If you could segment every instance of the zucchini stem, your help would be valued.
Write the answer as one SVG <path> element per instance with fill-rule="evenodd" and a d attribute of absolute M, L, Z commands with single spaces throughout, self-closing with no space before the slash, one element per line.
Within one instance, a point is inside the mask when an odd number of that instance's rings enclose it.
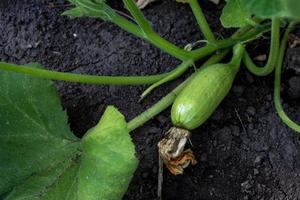
<path fill-rule="evenodd" d="M 198 2 L 198 0 L 189 0 L 188 2 L 197 21 L 200 28 L 204 36 L 208 41 L 210 43 L 215 43 L 216 41 L 216 39 L 209 25 L 201 8 Z"/>
<path fill-rule="evenodd" d="M 150 23 L 144 16 L 141 11 L 137 6 L 135 2 L 132 0 L 123 0 L 123 2 L 127 9 L 131 14 L 134 18 L 144 34 L 145 34 L 149 33 L 153 31 L 152 27 Z"/>
<path fill-rule="evenodd" d="M 188 52 L 190 53 L 193 60 L 196 61 L 206 56 L 207 56 L 220 49 L 224 49 L 232 46 L 240 42 L 246 41 L 250 39 L 258 36 L 265 32 L 269 31 L 269 25 L 264 25 L 262 26 L 258 26 L 253 28 L 248 31 L 242 31 L 249 27 L 240 29 L 229 38 L 217 41 L 213 44 L 209 43 L 209 44 L 205 46 L 195 50 Z"/>
<path fill-rule="evenodd" d="M 189 54 L 189 52 L 176 46 L 160 36 L 155 32 L 151 29 L 147 29 L 147 32 L 145 32 L 136 24 L 129 21 L 123 17 L 117 14 L 116 14 L 112 21 L 114 23 L 121 28 L 126 31 L 134 35 L 147 41 L 170 55 L 171 55 L 178 59 L 183 60 L 188 60 L 192 58 Z"/>
<path fill-rule="evenodd" d="M 203 14 L 201 10 L 199 14 L 196 13 L 201 9 L 196 0 L 191 0 L 192 9 L 194 10 L 194 13 L 203 33 L 210 43 L 206 46 L 196 50 L 190 52 L 183 49 L 173 44 L 165 39 L 159 35 L 153 30 L 149 21 L 145 18 L 140 10 L 134 5 L 132 0 L 123 0 L 127 8 L 135 19 L 136 23 L 131 22 L 122 16 L 116 13 L 114 13 L 113 17 L 109 20 L 124 30 L 138 37 L 147 41 L 158 48 L 182 61 L 192 60 L 196 61 L 206 56 L 208 56 L 217 50 L 227 48 L 234 45 L 238 42 L 252 38 L 266 30 L 256 28 L 255 27 L 254 31 L 249 31 L 250 34 L 245 34 L 245 36 L 240 35 L 240 37 L 233 37 L 228 39 L 217 41 L 214 38 L 214 36 L 208 25 L 204 15 Z M 83 1 L 82 4 L 86 4 Z M 88 9 L 89 7 L 85 8 Z M 233 35 L 236 36 L 236 34 Z"/>
<path fill-rule="evenodd" d="M 274 98 L 275 108 L 279 116 L 284 123 L 289 127 L 295 131 L 299 133 L 300 133 L 300 125 L 296 123 L 291 119 L 290 119 L 284 111 L 281 102 L 280 92 L 281 78 L 281 70 L 285 53 L 289 33 L 293 30 L 295 23 L 291 23 L 285 32 L 285 33 L 281 42 L 279 55 L 278 57 L 277 64 L 275 70 L 274 92 Z"/>
<path fill-rule="evenodd" d="M 241 61 L 245 51 L 245 47 L 241 44 L 239 43 L 235 45 L 233 49 L 233 56 L 230 62 L 231 65 L 234 66 L 235 73 L 236 71 L 237 73 L 240 67 Z"/>
<path fill-rule="evenodd" d="M 243 61 L 249 71 L 258 76 L 265 76 L 270 74 L 274 70 L 276 63 L 279 50 L 279 46 L 280 30 L 280 19 L 278 18 L 273 18 L 272 20 L 271 37 L 270 52 L 268 60 L 265 66 L 263 67 L 258 67 L 252 60 L 246 50 L 245 53 L 243 57 Z"/>
<path fill-rule="evenodd" d="M 53 70 L 40 69 L 27 66 L 23 66 L 2 62 L 0 62 L 0 70 L 3 70 L 30 75 L 35 77 L 48 79 L 64 81 L 71 82 L 75 82 L 89 84 L 113 85 L 135 85 L 152 84 L 168 76 L 178 69 L 176 69 L 170 72 L 157 75 L 139 76 L 104 76 L 86 75 L 71 73 L 52 71 Z"/>

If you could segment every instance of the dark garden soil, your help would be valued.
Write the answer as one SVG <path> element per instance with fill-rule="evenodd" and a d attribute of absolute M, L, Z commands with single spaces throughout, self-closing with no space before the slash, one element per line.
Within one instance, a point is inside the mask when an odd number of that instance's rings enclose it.
<path fill-rule="evenodd" d="M 275 112 L 272 99 L 273 87 L 273 76 L 258 78 L 241 69 L 230 93 L 208 121 L 192 133 L 193 149 L 199 162 L 197 166 L 188 168 L 182 176 L 172 176 L 165 169 L 163 189 L 163 199 L 191 200 L 195 199 L 208 200 L 270 200 L 293 200 L 300 199 L 300 135 L 283 125 Z M 0 59 L 21 64 L 32 62 L 39 62 L 49 69 L 77 73 L 101 75 L 143 75 L 170 71 L 180 62 L 141 40 L 121 30 L 111 23 L 89 18 L 71 19 L 59 15 L 68 5 L 62 0 L 16 0 L 12 1 L 0 0 Z M 139 96 L 145 88 L 144 86 L 101 86 L 56 82 L 63 104 L 69 116 L 71 128 L 78 136 L 82 136 L 87 130 L 97 123 L 106 106 L 111 104 L 116 106 L 129 120 L 157 101 L 182 80 L 178 80 L 160 88 L 142 102 L 138 103 Z M 170 125 L 169 110 L 167 110 L 132 133 L 140 163 L 124 199 L 128 200 L 149 199 L 156 199 L 158 163 L 156 145 Z M 155 29 L 164 37 L 182 47 L 187 44 L 203 38 L 199 31 L 189 7 L 171 0 L 162 0 L 145 9 L 145 14 L 153 23 Z M 300 49 L 295 48 L 288 51 L 283 79 L 282 89 L 284 98 L 284 107 L 292 118 L 300 123 Z M 218 37 L 227 36 L 230 31 L 222 29 L 218 20 L 221 8 L 205 1 L 201 3 L 211 25 Z M 268 37 L 252 46 L 252 54 L 257 55 L 268 50 Z M 117 0 L 111 3 L 119 10 L 124 10 Z"/>

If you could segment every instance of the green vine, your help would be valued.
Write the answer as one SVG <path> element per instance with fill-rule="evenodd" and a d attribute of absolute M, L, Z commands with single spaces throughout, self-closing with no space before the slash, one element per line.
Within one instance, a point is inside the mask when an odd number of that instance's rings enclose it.
<path fill-rule="evenodd" d="M 253 1 L 241 0 L 227 1 L 221 17 L 223 27 L 240 28 L 227 39 L 217 39 L 206 19 L 198 0 L 176 0 L 188 4 L 205 38 L 196 42 L 192 42 L 186 49 L 172 43 L 161 36 L 154 30 L 151 23 L 137 6 L 134 0 L 122 0 L 131 17 L 125 17 L 108 5 L 106 0 L 69 0 L 73 7 L 62 14 L 73 17 L 92 17 L 109 21 L 131 34 L 146 41 L 182 62 L 170 72 L 155 75 L 137 76 L 100 76 L 61 72 L 44 69 L 38 64 L 18 65 L 0 61 L 0 69 L 14 73 L 1 72 L 0 87 L 3 91 L 0 101 L 0 122 L 2 133 L 0 143 L 3 147 L 0 152 L 0 171 L 4 176 L 0 177 L 3 184 L 0 184 L 0 196 L 7 199 L 38 198 L 61 199 L 65 198 L 65 191 L 71 191 L 68 197 L 72 199 L 121 199 L 125 193 L 138 163 L 134 146 L 129 133 L 142 125 L 172 105 L 170 117 L 174 127 L 169 130 L 168 136 L 158 143 L 160 164 L 165 163 L 172 174 L 181 174 L 186 166 L 196 164 L 192 150 L 184 150 L 184 146 L 192 130 L 202 125 L 209 117 L 228 93 L 239 70 L 242 61 L 250 72 L 258 76 L 270 75 L 275 69 L 274 92 L 275 108 L 283 123 L 300 134 L 300 125 L 295 122 L 284 112 L 280 97 L 281 71 L 289 34 L 294 29 L 296 22 L 287 20 L 300 20 L 300 7 L 296 8 L 294 0 L 281 0 L 276 1 L 265 0 Z M 88 131 L 81 140 L 69 130 L 66 113 L 62 110 L 57 92 L 50 81 L 19 76 L 15 72 L 39 78 L 88 84 L 115 85 L 151 85 L 141 94 L 141 100 L 160 86 L 176 79 L 185 73 L 192 66 L 196 70 L 188 78 L 146 110 L 127 122 L 122 114 L 112 106 L 108 106 L 99 123 Z M 270 51 L 265 66 L 260 67 L 255 64 L 245 49 L 246 44 L 261 37 L 265 32 L 271 32 Z M 286 21 L 290 22 L 282 38 L 280 32 Z M 227 55 L 232 57 L 226 64 L 220 64 Z M 201 41 L 206 41 L 203 47 L 196 47 Z M 283 6 L 273 5 L 281 1 Z M 158 197 L 162 189 L 159 185 Z M 163 175 L 160 170 L 159 177 Z"/>
<path fill-rule="evenodd" d="M 259 17 L 252 17 L 255 23 L 238 29 L 230 38 L 219 40 L 216 39 L 197 0 L 193 0 L 183 1 L 188 3 L 191 8 L 201 30 L 208 42 L 206 46 L 194 50 L 188 51 L 173 44 L 157 34 L 153 29 L 151 23 L 145 17 L 140 9 L 138 8 L 133 0 L 123 0 L 125 6 L 132 16 L 134 20 L 133 22 L 120 15 L 103 1 L 79 0 L 70 0 L 76 7 L 65 12 L 64 15 L 79 16 L 89 16 L 111 21 L 124 30 L 140 38 L 145 40 L 169 54 L 182 61 L 182 63 L 170 72 L 157 75 L 139 76 L 105 76 L 85 75 L 61 72 L 54 71 L 0 62 L 0 69 L 21 73 L 41 78 L 90 84 L 100 84 L 104 85 L 108 84 L 121 85 L 135 85 L 152 84 L 141 96 L 141 100 L 152 91 L 159 86 L 175 79 L 182 75 L 190 66 L 192 66 L 204 57 L 217 53 L 208 60 L 201 68 L 205 67 L 209 63 L 220 62 L 223 57 L 228 53 L 228 48 L 231 48 L 238 43 L 247 43 L 259 37 L 266 32 L 271 31 L 271 40 L 269 57 L 265 67 L 257 67 L 246 51 L 244 54 L 243 61 L 248 70 L 258 76 L 264 76 L 273 72 L 276 64 L 281 63 L 283 58 L 282 52 L 285 47 L 282 43 L 279 49 L 281 17 L 273 17 L 271 26 Z M 129 122 L 129 126 L 131 130 L 139 126 L 160 112 L 171 104 L 176 96 L 182 89 L 189 79 L 188 79 L 167 95 L 163 99 L 148 110 Z M 276 67 L 275 92 L 275 102 L 279 114 L 289 126 L 296 130 L 295 126 L 287 116 L 283 113 L 282 109 L 278 103 L 280 100 L 278 92 L 278 84 L 280 84 L 280 68 Z M 288 33 L 287 32 L 282 40 L 285 41 Z M 218 54 L 219 50 L 223 53 Z"/>
<path fill-rule="evenodd" d="M 285 112 L 284 111 L 281 102 L 280 92 L 281 86 L 280 88 L 281 82 L 281 70 L 285 53 L 289 33 L 294 29 L 295 23 L 291 23 L 287 29 L 286 30 L 281 43 L 280 48 L 279 54 L 276 66 L 275 72 L 274 91 L 274 97 L 275 107 L 278 114 L 284 123 L 289 127 L 295 131 L 299 133 L 300 133 L 300 125 L 299 125 L 289 118 Z"/>
<path fill-rule="evenodd" d="M 256 66 L 247 52 L 245 52 L 243 59 L 244 63 L 248 69 L 249 71 L 258 76 L 264 76 L 268 75 L 273 72 L 274 69 L 277 61 L 278 51 L 279 53 L 280 27 L 280 19 L 278 18 L 274 18 L 272 21 L 271 37 L 270 52 L 268 60 L 265 66 L 264 67 L 260 67 Z"/>

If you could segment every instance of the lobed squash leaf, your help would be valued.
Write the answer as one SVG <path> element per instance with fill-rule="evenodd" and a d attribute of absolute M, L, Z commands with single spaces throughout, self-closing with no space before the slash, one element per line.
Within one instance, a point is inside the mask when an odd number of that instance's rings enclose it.
<path fill-rule="evenodd" d="M 6 200 L 27 199 L 45 200 L 67 199 L 90 200 L 121 199 L 126 190 L 136 168 L 138 162 L 135 156 L 135 152 L 124 117 L 116 108 L 109 105 L 98 124 L 93 128 L 81 139 L 75 137 L 68 127 L 67 117 L 61 106 L 57 92 L 50 81 L 0 70 L 0 188 L 0 197 Z"/>
<path fill-rule="evenodd" d="M 243 7 L 242 8 L 240 0 L 227 0 L 226 3 L 225 7 L 223 9 L 222 14 L 220 18 L 223 27 L 228 28 L 236 28 L 243 27 L 250 24 L 254 24 L 256 23 L 252 20 L 251 13 Z"/>
<path fill-rule="evenodd" d="M 299 0 L 241 0 L 241 3 L 243 7 L 244 7 L 251 13 L 264 18 L 281 17 L 283 17 L 295 19 L 300 19 L 300 5 Z"/>

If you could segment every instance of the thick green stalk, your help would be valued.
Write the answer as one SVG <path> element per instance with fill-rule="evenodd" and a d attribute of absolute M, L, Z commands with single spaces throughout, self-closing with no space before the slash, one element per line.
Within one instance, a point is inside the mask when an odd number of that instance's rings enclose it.
<path fill-rule="evenodd" d="M 138 25 L 130 21 L 123 17 L 118 14 L 117 14 L 112 18 L 112 22 L 118 26 L 122 29 L 129 33 L 130 33 L 138 37 L 143 38 L 144 38 L 144 33 L 143 33 Z"/>
<path fill-rule="evenodd" d="M 130 131 L 131 131 L 137 128 L 143 124 L 148 121 L 161 112 L 171 105 L 177 96 L 189 81 L 194 77 L 196 73 L 195 73 L 178 86 L 172 91 L 164 97 L 158 102 L 148 109 L 130 121 L 128 123 L 128 127 Z M 201 68 L 220 62 L 227 54 L 229 51 L 224 49 L 221 53 L 214 55 L 203 64 Z"/>
<path fill-rule="evenodd" d="M 124 4 L 125 5 L 127 9 L 131 14 L 134 18 L 141 29 L 144 33 L 145 34 L 146 34 L 153 31 L 150 23 L 144 16 L 141 11 L 136 5 L 136 3 L 132 0 L 123 0 Z"/>
<path fill-rule="evenodd" d="M 130 121 L 128 123 L 128 127 L 130 131 L 132 131 L 148 121 L 158 114 L 164 110 L 172 104 L 176 97 L 185 86 L 190 78 L 189 79 L 185 81 L 178 86 L 168 94 L 165 96 L 159 101 L 151 107 L 136 117 Z"/>
<path fill-rule="evenodd" d="M 145 40 L 164 51 L 165 52 L 183 61 L 192 59 L 191 58 L 191 56 L 187 50 L 182 49 L 171 43 L 157 34 L 156 32 L 147 30 L 147 33 L 143 32 L 137 25 L 129 21 L 123 17 L 119 15 L 117 15 L 113 18 L 112 22 L 113 22 L 121 28 L 128 32 L 133 34 L 138 37 L 139 37 Z"/>
<path fill-rule="evenodd" d="M 274 96 L 275 108 L 282 121 L 289 127 L 295 131 L 299 133 L 300 133 L 300 125 L 291 120 L 284 111 L 281 102 L 280 92 L 281 78 L 281 69 L 283 62 L 284 57 L 289 33 L 290 33 L 293 28 L 294 24 L 292 23 L 288 28 L 285 33 L 282 40 L 279 54 L 275 71 L 274 91 Z"/>
<path fill-rule="evenodd" d="M 13 64 L 6 63 L 4 62 L 0 62 L 0 70 L 4 70 L 30 75 L 35 77 L 48 79 L 66 81 L 70 82 L 74 82 L 90 84 L 113 85 L 135 85 L 152 84 L 168 76 L 171 72 L 158 75 L 140 76 L 101 76 L 89 75 L 85 75 L 70 73 L 60 72 L 43 69 L 34 68 L 27 66 L 21 66 Z"/>
<path fill-rule="evenodd" d="M 237 71 L 239 70 L 241 61 L 244 53 L 245 51 L 245 46 L 239 43 L 235 45 L 233 49 L 233 54 L 232 58 L 230 62 L 230 64 L 234 65 L 237 69 L 235 70 Z"/>
<path fill-rule="evenodd" d="M 196 61 L 202 58 L 211 54 L 215 51 L 219 49 L 230 47 L 243 40 L 243 37 L 232 38 L 216 42 L 215 44 L 211 43 L 205 47 L 190 52 L 178 47 L 160 36 L 156 32 L 152 30 L 151 24 L 146 19 L 143 15 L 141 11 L 137 9 L 132 0 L 123 0 L 128 9 L 136 20 L 137 24 L 131 22 L 122 16 L 115 12 L 109 6 L 105 4 L 106 8 L 105 12 L 102 11 L 104 5 L 102 3 L 100 8 L 96 8 L 97 4 L 93 3 L 94 2 L 83 0 L 85 1 L 79 0 L 80 6 L 84 7 L 85 12 L 90 12 L 91 16 L 97 16 L 103 18 L 101 14 L 106 15 L 106 19 L 114 23 L 121 28 L 130 33 L 145 40 L 169 54 L 183 61 L 192 60 Z M 212 40 L 212 36 L 209 36 L 211 31 L 210 31 L 204 16 L 201 16 L 201 12 L 195 16 L 201 24 L 201 26 L 204 31 L 206 36 Z M 199 5 L 196 6 L 196 1 L 192 2 L 194 11 L 201 9 Z M 86 14 L 88 16 L 90 15 Z"/>
<path fill-rule="evenodd" d="M 240 29 L 229 38 L 223 40 L 217 41 L 213 44 L 208 44 L 207 46 L 191 51 L 190 53 L 193 60 L 198 60 L 215 52 L 216 50 L 223 49 L 230 47 L 236 44 L 237 43 L 250 40 L 250 39 L 255 38 L 265 32 L 269 31 L 269 26 L 267 25 L 257 27 L 253 28 L 248 31 L 243 31 L 249 28 L 248 27 Z"/>
<path fill-rule="evenodd" d="M 183 61 L 190 60 L 192 59 L 192 55 L 190 55 L 190 52 L 180 48 L 173 44 L 169 42 L 154 32 L 151 33 L 146 35 L 148 36 L 145 39 L 149 42 L 153 44 L 157 47 L 171 55 Z"/>
<path fill-rule="evenodd" d="M 216 40 L 214 35 L 208 23 L 198 2 L 198 0 L 190 0 L 188 1 L 191 8 L 201 30 L 204 36 L 208 41 L 210 43 L 214 43 Z"/>
<path fill-rule="evenodd" d="M 159 75 L 145 76 L 146 77 L 134 76 L 125 77 L 123 76 L 114 77 L 108 76 L 101 76 L 83 75 L 70 73 L 58 72 L 48 70 L 38 69 L 27 67 L 19 67 L 21 66 L 5 63 L 0 63 L 0 69 L 2 69 L 30 75 L 37 77 L 46 78 L 56 80 L 85 83 L 92 84 L 106 84 L 127 85 L 152 84 L 164 78 L 172 73 L 172 72 Z M 189 60 L 186 58 L 191 57 L 195 60 L 202 58 L 211 54 L 219 48 L 215 45 L 209 45 L 198 50 L 192 51 L 195 54 L 188 54 L 191 52 L 185 51 L 183 56 L 181 49 L 170 43 L 165 43 L 163 38 L 154 33 L 154 34 L 151 38 L 157 42 L 158 42 L 159 46 L 163 46 L 165 47 L 174 53 L 179 55 L 184 60 Z M 238 35 L 234 33 L 235 39 L 229 39 L 218 42 L 222 48 L 228 47 L 234 44 L 238 41 L 252 37 L 258 34 L 267 30 L 266 27 L 262 29 L 256 29 L 248 34 L 248 33 L 243 36 L 237 37 Z M 119 23 L 134 33 L 140 33 L 136 27 L 138 26 L 121 17 Z M 122 20 L 126 20 L 123 22 Z"/>
<path fill-rule="evenodd" d="M 192 60 L 196 61 L 210 55 L 217 50 L 227 48 L 232 46 L 239 42 L 243 41 L 248 40 L 260 34 L 269 30 L 268 26 L 257 27 L 252 29 L 249 31 L 241 32 L 239 31 L 230 38 L 218 41 L 211 43 L 204 47 L 191 51 L 187 51 L 176 46 L 163 38 L 153 31 L 148 31 L 146 35 L 140 28 L 139 26 L 129 21 L 123 17 L 117 14 L 114 17 L 112 21 L 121 28 L 130 33 L 145 40 L 169 54 L 183 61 Z M 242 32 L 244 34 L 238 34 Z"/>
<path fill-rule="evenodd" d="M 267 62 L 265 66 L 264 67 L 260 67 L 255 64 L 247 52 L 245 52 L 243 59 L 244 64 L 245 64 L 249 71 L 256 75 L 261 76 L 265 76 L 269 74 L 274 70 L 276 63 L 279 50 L 280 27 L 280 19 L 278 18 L 274 18 L 272 21 L 271 40 L 269 57 Z"/>
<path fill-rule="evenodd" d="M 105 1 L 101 2 L 95 2 L 91 0 L 76 0 L 75 4 L 83 9 L 86 16 L 91 16 L 100 18 L 104 20 L 108 20 L 112 22 L 124 30 L 151 43 L 152 44 L 157 47 L 171 55 L 181 60 L 188 60 L 190 57 L 185 50 L 180 48 L 159 36 L 158 34 L 153 31 L 150 22 L 145 18 L 140 10 L 136 6 L 133 0 L 123 0 L 125 5 L 135 19 L 136 23 L 134 23 L 125 18 L 116 12 L 110 6 L 105 3 Z"/>

